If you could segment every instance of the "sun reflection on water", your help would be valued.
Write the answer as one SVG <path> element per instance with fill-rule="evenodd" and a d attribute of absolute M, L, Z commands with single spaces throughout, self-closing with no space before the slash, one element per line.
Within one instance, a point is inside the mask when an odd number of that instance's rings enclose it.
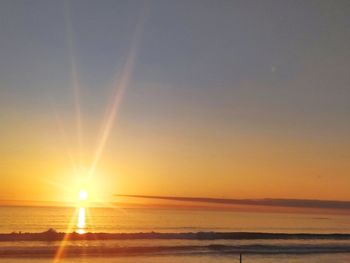
<path fill-rule="evenodd" d="M 78 228 L 77 233 L 81 234 L 85 233 L 86 221 L 86 211 L 85 207 L 80 207 L 79 210 L 77 226 Z"/>
<path fill-rule="evenodd" d="M 86 233 L 85 229 L 86 229 L 86 206 L 85 202 L 86 202 L 88 197 L 88 193 L 86 190 L 82 189 L 79 193 L 80 204 L 78 205 L 80 206 L 78 212 L 77 225 L 76 225 L 78 229 L 77 228 L 77 233 L 82 234 Z"/>

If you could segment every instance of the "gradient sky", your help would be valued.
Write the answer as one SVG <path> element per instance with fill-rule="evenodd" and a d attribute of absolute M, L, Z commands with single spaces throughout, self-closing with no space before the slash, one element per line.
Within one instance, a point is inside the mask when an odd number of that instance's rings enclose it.
<path fill-rule="evenodd" d="M 95 197 L 125 194 L 220 197 L 225 198 L 303 198 L 341 200 L 350 200 L 350 1 L 207 1 L 203 0 L 159 1 L 27 1 L 1 0 L 0 8 L 0 199 L 68 201 L 80 186 L 75 177 L 70 158 L 79 166 L 79 176 L 83 177 L 93 161 L 107 111 L 110 115 L 117 81 L 130 72 L 130 78 L 120 99 L 114 120 L 103 147 L 91 182 Z M 77 109 L 80 109 L 81 133 L 77 124 Z M 124 70 L 131 56 L 130 70 Z"/>

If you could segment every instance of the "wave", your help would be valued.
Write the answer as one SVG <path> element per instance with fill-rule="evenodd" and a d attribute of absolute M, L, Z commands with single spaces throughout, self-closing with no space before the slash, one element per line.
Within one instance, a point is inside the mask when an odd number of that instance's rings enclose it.
<path fill-rule="evenodd" d="M 175 233 L 159 233 L 155 232 L 139 233 L 84 233 L 86 234 L 56 232 L 52 229 L 39 233 L 18 233 L 0 234 L 0 248 L 0 257 L 53 257 L 60 248 L 60 244 L 64 244 L 63 257 L 96 256 L 123 256 L 146 255 L 177 255 L 216 254 L 220 255 L 239 254 L 319 254 L 350 253 L 350 234 L 312 234 L 302 233 L 298 234 L 280 233 L 234 232 L 197 232 Z M 44 242 L 30 242 L 32 241 L 46 241 Z M 107 242 L 100 242 L 100 240 L 104 240 Z"/>
<path fill-rule="evenodd" d="M 284 240 L 350 240 L 350 234 L 342 234 L 338 233 L 328 234 L 300 233 L 273 233 L 251 232 L 196 232 L 174 233 L 150 232 L 126 233 L 90 233 L 81 234 L 74 232 L 70 233 L 58 232 L 50 228 L 48 231 L 37 233 L 21 233 L 23 232 L 4 233 L 0 234 L 0 241 L 59 241 L 64 239 L 75 240 L 124 240 L 147 239 L 162 239 L 197 240 L 277 240 L 279 239 Z"/>
<path fill-rule="evenodd" d="M 266 245 L 261 244 L 245 245 L 229 245 L 211 244 L 213 245 L 193 246 L 189 245 L 167 246 L 133 246 L 123 247 L 115 246 L 111 247 L 105 246 L 77 246 L 72 245 L 64 246 L 62 257 L 87 256 L 123 256 L 146 255 L 177 255 L 186 254 L 190 255 L 203 254 L 284 254 L 325 254 L 346 253 L 350 253 L 350 245 Z M 18 247 L 2 249 L 0 246 L 0 257 L 51 257 L 55 255 L 59 248 L 59 246 L 42 246 L 34 247 Z"/>

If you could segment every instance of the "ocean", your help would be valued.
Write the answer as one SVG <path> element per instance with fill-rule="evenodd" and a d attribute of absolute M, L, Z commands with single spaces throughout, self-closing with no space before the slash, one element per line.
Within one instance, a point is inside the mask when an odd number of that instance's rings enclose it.
<path fill-rule="evenodd" d="M 261 213 L 178 209 L 180 210 L 139 208 L 128 209 L 114 208 L 75 208 L 53 207 L 0 207 L 0 262 L 62 262 L 66 263 L 75 262 L 174 262 L 239 262 L 239 254 L 242 253 L 243 262 L 267 263 L 272 262 L 350 262 L 350 215 L 274 213 Z M 60 232 L 76 232 L 62 242 Z M 61 257 L 57 259 L 57 252 L 64 244 Z"/>

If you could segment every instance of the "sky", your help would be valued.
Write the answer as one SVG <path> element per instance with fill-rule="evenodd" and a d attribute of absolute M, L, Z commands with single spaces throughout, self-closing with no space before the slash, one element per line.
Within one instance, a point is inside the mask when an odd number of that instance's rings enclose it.
<path fill-rule="evenodd" d="M 2 0 L 0 7 L 0 200 L 68 201 L 74 199 L 80 188 L 88 188 L 94 200 L 115 201 L 115 194 L 203 197 L 220 198 L 270 198 L 350 200 L 350 121 L 350 28 L 350 1 L 208 1 L 204 0 L 98 1 L 79 0 L 67 1 L 18 1 Z"/>

